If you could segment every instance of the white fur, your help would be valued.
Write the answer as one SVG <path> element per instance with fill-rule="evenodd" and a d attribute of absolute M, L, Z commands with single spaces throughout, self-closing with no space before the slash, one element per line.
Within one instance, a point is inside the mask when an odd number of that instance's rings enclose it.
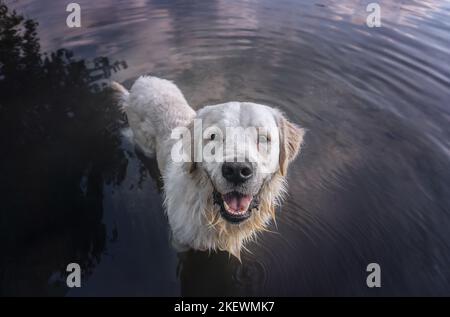
<path fill-rule="evenodd" d="M 147 156 L 156 155 L 159 168 L 164 181 L 165 205 L 175 246 L 203 250 L 219 249 L 228 251 L 238 257 L 244 242 L 254 237 L 255 232 L 264 229 L 274 215 L 274 206 L 278 204 L 285 189 L 285 175 L 277 168 L 273 173 L 264 173 L 262 167 L 272 164 L 270 158 L 262 156 L 253 157 L 256 161 L 254 177 L 239 189 L 254 196 L 259 192 L 261 196 L 261 209 L 253 212 L 250 218 L 239 224 L 228 223 L 218 215 L 218 206 L 213 203 L 213 185 L 221 194 L 233 189 L 221 175 L 221 164 L 216 162 L 199 162 L 192 173 L 187 163 L 175 163 L 171 158 L 171 149 L 175 141 L 170 138 L 173 127 L 189 126 L 195 117 L 203 120 L 203 128 L 213 125 L 225 128 L 230 126 L 253 127 L 274 127 L 281 130 L 280 124 L 286 121 L 278 110 L 262 105 L 251 103 L 232 102 L 202 108 L 197 113 L 189 106 L 180 90 L 172 82 L 154 77 L 143 77 L 136 80 L 129 93 L 119 84 L 113 82 L 113 87 L 119 95 L 119 103 L 126 114 L 136 143 Z M 290 129 L 294 128 L 295 142 L 302 143 L 303 131 L 290 124 Z M 297 145 L 292 143 L 287 151 L 299 151 L 291 149 Z M 296 153 L 290 153 L 288 159 L 292 160 Z M 197 144 L 203 140 L 193 140 Z"/>

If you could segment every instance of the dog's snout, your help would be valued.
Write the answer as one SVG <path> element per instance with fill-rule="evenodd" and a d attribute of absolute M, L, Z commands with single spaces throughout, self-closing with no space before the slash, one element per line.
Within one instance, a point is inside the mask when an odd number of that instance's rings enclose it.
<path fill-rule="evenodd" d="M 253 176 L 253 168 L 251 164 L 247 162 L 224 162 L 222 166 L 222 174 L 224 178 L 233 183 L 238 184 L 242 183 L 246 181 Z"/>

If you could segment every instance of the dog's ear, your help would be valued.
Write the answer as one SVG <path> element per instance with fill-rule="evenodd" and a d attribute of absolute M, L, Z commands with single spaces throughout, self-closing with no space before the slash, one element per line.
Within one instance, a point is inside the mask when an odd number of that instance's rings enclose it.
<path fill-rule="evenodd" d="M 281 175 L 285 177 L 289 163 L 295 159 L 299 152 L 304 139 L 305 130 L 292 123 L 287 120 L 284 116 L 280 115 L 278 122 L 279 130 L 280 141 L 280 145 L 279 166 Z"/>

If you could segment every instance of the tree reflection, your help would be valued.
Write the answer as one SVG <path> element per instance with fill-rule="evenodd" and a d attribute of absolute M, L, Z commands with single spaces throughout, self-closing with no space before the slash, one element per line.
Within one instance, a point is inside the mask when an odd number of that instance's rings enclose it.
<path fill-rule="evenodd" d="M 78 262 L 86 275 L 99 260 L 108 235 L 102 222 L 103 210 L 102 201 L 104 184 L 118 184 L 123 178 L 127 161 L 119 147 L 120 115 L 101 81 L 110 76 L 112 71 L 117 71 L 127 66 L 125 62 L 110 63 L 107 57 L 96 58 L 92 62 L 76 59 L 70 51 L 62 49 L 46 54 L 42 54 L 37 33 L 37 23 L 10 10 L 0 0 L 0 142 L 2 157 L 0 168 L 1 182 L 0 242 L 3 253 L 0 259 L 0 294 L 7 295 L 30 294 L 48 295 L 65 293 L 65 267 L 70 262 Z M 55 287 L 48 287 L 48 283 Z"/>

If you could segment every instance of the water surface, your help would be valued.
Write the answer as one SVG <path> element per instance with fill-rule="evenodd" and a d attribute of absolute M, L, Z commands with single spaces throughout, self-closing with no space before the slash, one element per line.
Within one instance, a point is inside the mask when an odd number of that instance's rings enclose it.
<path fill-rule="evenodd" d="M 366 6 L 370 1 L 253 1 L 158 1 L 78 0 L 82 10 L 82 28 L 70 29 L 65 26 L 65 3 L 46 0 L 5 1 L 8 7 L 38 22 L 37 34 L 42 52 L 52 53 L 63 47 L 73 53 L 74 58 L 101 72 L 115 64 L 117 69 L 88 81 L 97 93 L 75 94 L 70 86 L 50 92 L 44 101 L 19 96 L 28 106 L 51 104 L 44 121 L 43 109 L 36 113 L 40 128 L 25 124 L 19 112 L 16 121 L 3 128 L 2 147 L 5 154 L 2 170 L 5 175 L 1 230 L 6 252 L 1 263 L 1 290 L 3 294 L 74 295 L 386 295 L 450 295 L 450 1 L 381 1 L 381 28 L 366 27 Z M 197 252 L 178 254 L 170 247 L 168 224 L 162 208 L 161 185 L 154 161 L 144 158 L 122 139 L 120 129 L 127 126 L 102 87 L 111 78 L 129 86 L 141 74 L 150 74 L 174 80 L 194 108 L 232 100 L 257 102 L 281 108 L 291 120 L 307 128 L 304 150 L 289 170 L 289 197 L 278 212 L 277 224 L 248 247 L 241 264 L 224 253 L 212 254 Z M 85 273 L 82 288 L 70 290 L 64 286 L 66 264 L 73 261 L 81 263 Z M 366 265 L 374 261 L 382 265 L 382 288 L 366 288 Z M 13 143 L 13 131 L 33 135 L 41 130 L 46 137 Z M 4 122 L 14 102 L 4 101 L 1 109 Z M 101 56 L 108 58 L 108 65 L 97 58 Z"/>

